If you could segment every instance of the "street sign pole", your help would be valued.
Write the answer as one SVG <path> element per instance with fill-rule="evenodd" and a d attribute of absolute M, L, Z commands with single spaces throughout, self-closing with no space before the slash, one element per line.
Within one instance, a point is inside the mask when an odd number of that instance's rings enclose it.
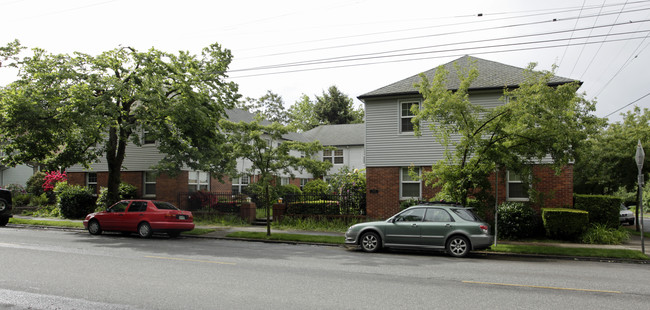
<path fill-rule="evenodd" d="M 640 139 L 638 143 L 635 156 L 635 160 L 637 164 L 638 170 L 638 178 L 639 196 L 638 194 L 639 199 L 637 207 L 640 213 L 639 225 L 640 227 L 641 237 L 642 253 L 645 254 L 644 234 L 644 230 L 643 213 L 644 213 L 643 206 L 643 193 L 644 177 L 642 171 L 645 155 Z"/>

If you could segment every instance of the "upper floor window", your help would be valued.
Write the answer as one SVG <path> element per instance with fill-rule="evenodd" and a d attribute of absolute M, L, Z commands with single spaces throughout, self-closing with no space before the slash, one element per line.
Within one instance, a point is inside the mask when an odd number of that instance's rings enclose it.
<path fill-rule="evenodd" d="M 189 171 L 188 174 L 188 188 L 189 192 L 202 191 L 209 191 L 209 175 L 207 172 L 197 171 Z"/>
<path fill-rule="evenodd" d="M 342 164 L 344 163 L 343 150 L 341 149 L 337 149 L 333 151 L 331 150 L 324 150 L 323 153 L 323 161 L 327 161 L 334 164 Z"/>
<path fill-rule="evenodd" d="M 152 171 L 146 171 L 144 174 L 144 196 L 155 196 L 156 194 L 156 173 Z"/>
<path fill-rule="evenodd" d="M 401 112 L 400 113 L 400 132 L 414 132 L 414 124 L 411 122 L 415 115 L 411 110 L 413 106 L 419 106 L 419 102 L 401 102 L 400 105 Z"/>
<path fill-rule="evenodd" d="M 239 194 L 243 193 L 250 183 L 250 176 L 246 175 L 244 175 L 240 177 L 233 180 L 232 187 L 232 193 L 235 194 Z"/>
<path fill-rule="evenodd" d="M 507 171 L 507 201 L 529 201 L 527 182 L 519 175 L 511 171 Z"/>
<path fill-rule="evenodd" d="M 421 183 L 419 178 L 413 178 L 409 173 L 409 167 L 404 167 L 400 169 L 400 199 L 411 199 L 409 198 L 419 199 L 421 196 Z M 420 174 L 420 167 L 415 167 L 414 172 L 419 176 Z"/>

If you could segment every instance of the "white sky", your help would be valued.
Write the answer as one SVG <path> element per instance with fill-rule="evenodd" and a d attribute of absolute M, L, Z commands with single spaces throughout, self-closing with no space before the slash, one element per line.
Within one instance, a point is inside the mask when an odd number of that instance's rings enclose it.
<path fill-rule="evenodd" d="M 201 48 L 215 42 L 232 51 L 234 58 L 229 75 L 239 85 L 242 96 L 258 98 L 269 90 L 282 96 L 286 106 L 292 105 L 302 94 L 319 95 L 332 84 L 359 103 L 357 96 L 445 63 L 466 54 L 524 68 L 530 62 L 538 62 L 538 69 L 550 70 L 554 63 L 558 65 L 557 75 L 581 80 L 588 98 L 597 97 L 597 115 L 603 117 L 650 93 L 650 0 L 635 0 L 455 1 L 408 0 L 394 1 L 361 0 L 291 1 L 264 1 L 244 0 L 218 1 L 58 0 L 0 0 L 0 46 L 17 38 L 26 47 L 39 47 L 53 53 L 81 52 L 95 54 L 123 45 L 145 50 L 152 47 L 170 52 L 181 50 L 199 53 Z M 620 114 L 636 105 L 650 109 L 650 95 L 608 117 L 613 121 L 620 121 Z M 15 73 L 0 69 L 0 86 L 15 79 Z M 319 65 L 276 67 L 291 63 L 325 60 L 329 61 Z M 250 70 L 261 66 L 274 66 L 266 70 Z"/>

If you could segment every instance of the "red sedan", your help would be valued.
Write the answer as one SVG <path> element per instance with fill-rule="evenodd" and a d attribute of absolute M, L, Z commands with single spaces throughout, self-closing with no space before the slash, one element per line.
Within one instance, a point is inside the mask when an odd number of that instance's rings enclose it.
<path fill-rule="evenodd" d="M 88 230 L 90 234 L 98 235 L 105 231 L 117 231 L 127 233 L 137 232 L 141 237 L 148 238 L 155 232 L 163 232 L 168 234 L 172 237 L 178 236 L 181 232 L 193 230 L 195 226 L 193 222 L 193 217 L 191 211 L 183 211 L 168 202 L 147 200 L 123 200 L 113 205 L 104 211 L 88 214 L 83 222 L 84 226 Z"/>

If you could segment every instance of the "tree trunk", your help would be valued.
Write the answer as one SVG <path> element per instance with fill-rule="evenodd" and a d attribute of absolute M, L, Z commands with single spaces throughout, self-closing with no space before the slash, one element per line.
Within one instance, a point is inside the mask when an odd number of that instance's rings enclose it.
<path fill-rule="evenodd" d="M 109 137 L 106 150 L 106 156 L 108 168 L 107 200 L 107 206 L 109 206 L 120 200 L 119 191 L 119 186 L 121 182 L 121 168 L 125 157 L 126 141 L 128 136 L 123 130 L 112 127 L 109 131 Z"/>

